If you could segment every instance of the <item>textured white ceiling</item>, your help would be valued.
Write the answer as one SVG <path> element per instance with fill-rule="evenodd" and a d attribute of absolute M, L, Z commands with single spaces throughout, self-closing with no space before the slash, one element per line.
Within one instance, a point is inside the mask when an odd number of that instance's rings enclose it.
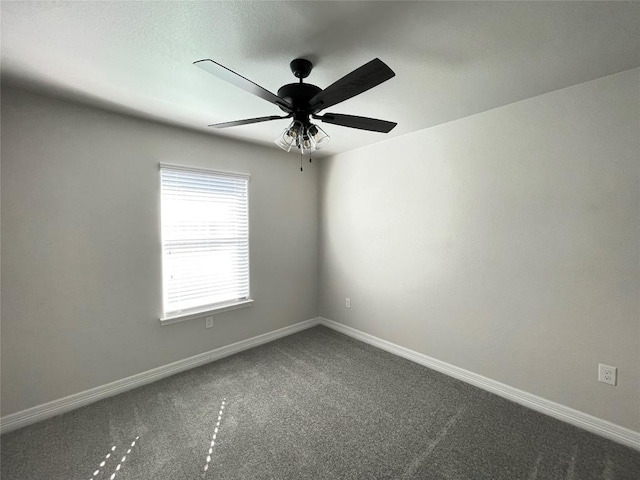
<path fill-rule="evenodd" d="M 281 85 L 295 81 L 288 66 L 291 59 L 304 56 L 316 64 L 307 81 L 323 88 L 376 56 L 396 71 L 396 78 L 330 109 L 334 112 L 374 117 L 399 122 L 390 134 L 375 133 L 322 124 L 333 139 L 323 154 L 341 152 L 460 118 L 536 95 L 640 66 L 640 2 L 313 2 L 1 2 L 2 82 L 11 86 L 38 91 L 196 129 L 270 145 L 288 122 L 284 120 L 222 130 L 207 129 L 206 124 L 282 113 L 278 108 L 191 65 L 196 59 L 211 58 L 275 93 Z"/>

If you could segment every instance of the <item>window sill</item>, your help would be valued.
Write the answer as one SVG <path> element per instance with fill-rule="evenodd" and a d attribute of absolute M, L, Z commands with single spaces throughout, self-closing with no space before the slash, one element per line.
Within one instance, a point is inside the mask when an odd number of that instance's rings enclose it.
<path fill-rule="evenodd" d="M 243 300 L 235 301 L 217 305 L 199 310 L 191 310 L 191 311 L 168 315 L 160 318 L 161 325 L 166 325 L 190 320 L 220 313 L 245 307 L 251 306 L 255 300 L 252 299 L 245 299 Z"/>

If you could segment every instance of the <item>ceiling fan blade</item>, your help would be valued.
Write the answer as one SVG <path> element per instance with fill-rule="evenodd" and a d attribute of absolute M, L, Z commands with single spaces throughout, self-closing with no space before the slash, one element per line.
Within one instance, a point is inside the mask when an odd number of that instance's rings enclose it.
<path fill-rule="evenodd" d="M 248 79 L 210 59 L 204 59 L 194 62 L 195 65 L 204 70 L 229 83 L 280 107 L 289 112 L 293 110 L 292 104 L 284 100 Z"/>
<path fill-rule="evenodd" d="M 391 122 L 372 118 L 350 115 L 327 113 L 322 116 L 313 115 L 313 118 L 322 120 L 323 122 L 347 127 L 378 132 L 387 133 L 393 129 L 398 124 L 395 122 Z"/>
<path fill-rule="evenodd" d="M 386 81 L 395 76 L 394 71 L 378 58 L 375 59 L 353 71 L 332 84 L 314 96 L 309 102 L 311 109 L 314 113 L 346 100 L 362 93 Z"/>
<path fill-rule="evenodd" d="M 259 117 L 248 119 L 226 122 L 208 125 L 210 127 L 221 128 L 225 128 L 244 125 L 274 120 L 290 118 L 293 115 L 287 115 L 285 116 L 271 116 Z"/>

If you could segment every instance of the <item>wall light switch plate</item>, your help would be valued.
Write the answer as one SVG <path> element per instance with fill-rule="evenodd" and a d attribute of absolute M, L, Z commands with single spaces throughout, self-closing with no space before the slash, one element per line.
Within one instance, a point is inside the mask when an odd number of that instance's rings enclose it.
<path fill-rule="evenodd" d="M 348 309 L 352 308 L 351 307 L 351 299 L 347 297 L 345 300 L 345 307 Z"/>
<path fill-rule="evenodd" d="M 617 383 L 617 368 L 615 367 L 602 364 L 599 364 L 598 377 L 598 381 L 609 384 L 615 386 Z"/>
<path fill-rule="evenodd" d="M 214 317 L 212 316 L 208 316 L 210 317 L 206 317 L 206 325 L 205 323 L 206 328 L 212 328 L 213 326 L 213 321 Z"/>

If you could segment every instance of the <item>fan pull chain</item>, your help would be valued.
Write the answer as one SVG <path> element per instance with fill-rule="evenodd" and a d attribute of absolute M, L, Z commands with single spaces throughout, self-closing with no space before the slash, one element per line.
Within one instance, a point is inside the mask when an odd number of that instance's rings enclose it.
<path fill-rule="evenodd" d="M 300 153 L 300 169 L 301 173 L 303 171 L 302 162 L 303 155 L 302 154 L 302 150 Z"/>

